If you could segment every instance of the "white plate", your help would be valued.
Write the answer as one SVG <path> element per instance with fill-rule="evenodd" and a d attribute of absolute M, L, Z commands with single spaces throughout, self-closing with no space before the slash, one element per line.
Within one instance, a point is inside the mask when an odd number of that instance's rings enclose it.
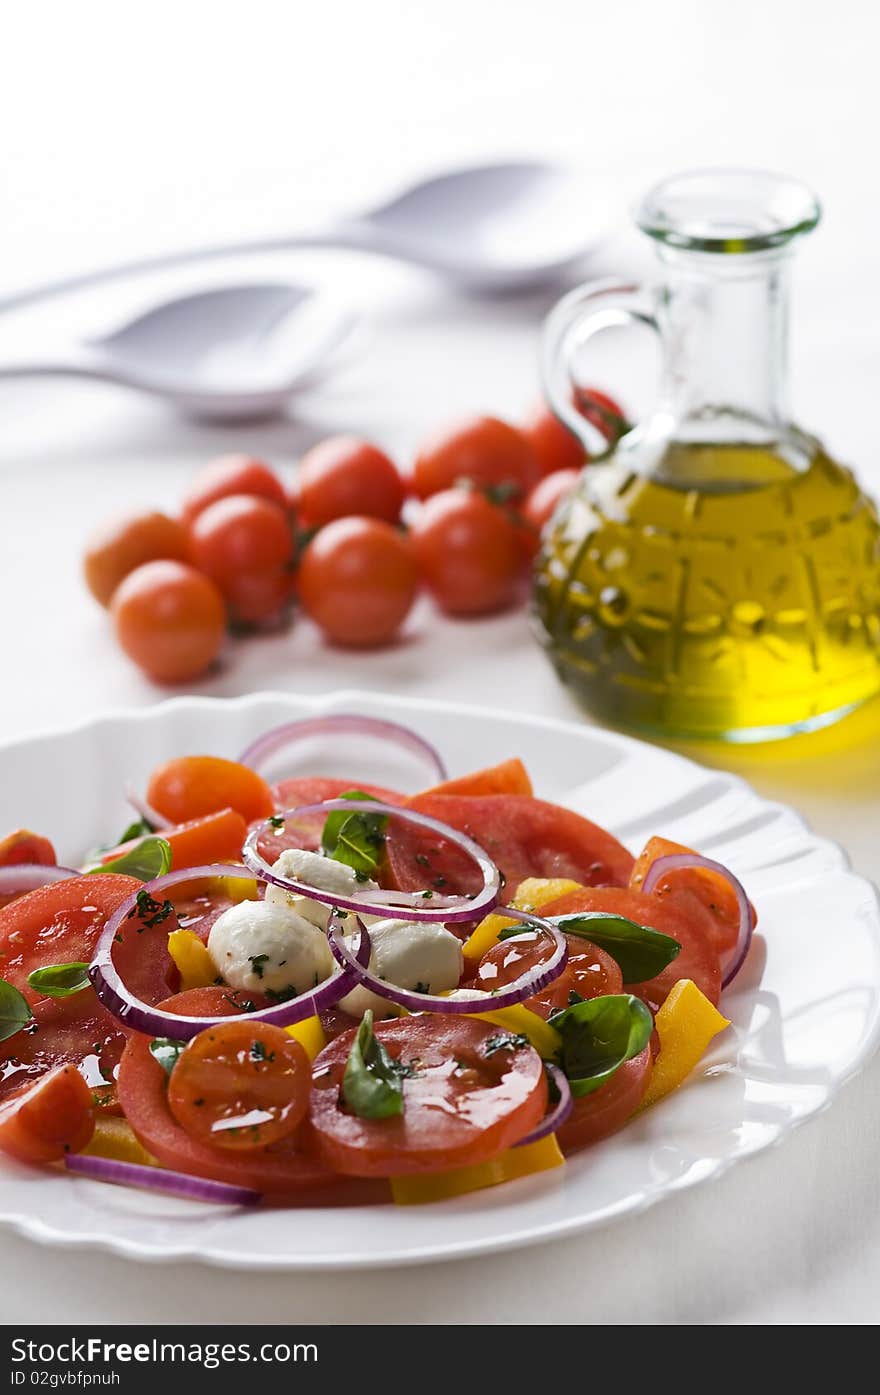
<path fill-rule="evenodd" d="M 790 809 L 765 802 L 738 778 L 704 768 L 656 747 L 588 727 L 471 708 L 347 692 L 316 701 L 269 693 L 233 701 L 187 698 L 103 718 L 67 731 L 0 746 L 0 826 L 31 826 L 53 834 L 62 858 L 76 858 L 111 834 L 127 815 L 120 791 L 125 777 L 141 784 L 158 760 L 194 750 L 236 756 L 257 733 L 290 717 L 320 711 L 360 711 L 409 723 L 440 748 L 454 774 L 516 754 L 525 759 L 540 794 L 569 805 L 606 825 L 635 851 L 656 831 L 725 861 L 743 878 L 760 914 L 760 932 L 747 965 L 723 1000 L 732 1024 L 685 1087 L 612 1138 L 549 1174 L 422 1208 L 311 1204 L 286 1210 L 236 1212 L 3 1164 L 0 1168 L 0 1220 L 41 1243 L 105 1248 L 142 1261 L 198 1259 L 229 1268 L 310 1270 L 403 1264 L 489 1252 L 569 1234 L 646 1207 L 671 1192 L 717 1176 L 733 1162 L 781 1140 L 798 1123 L 827 1106 L 842 1084 L 868 1060 L 880 1036 L 880 918 L 875 890 L 849 870 L 840 848 L 814 836 Z M 358 779 L 382 778 L 382 766 L 353 766 L 350 752 L 334 751 L 335 765 Z M 312 772 L 329 765 L 331 752 L 314 749 Z"/>

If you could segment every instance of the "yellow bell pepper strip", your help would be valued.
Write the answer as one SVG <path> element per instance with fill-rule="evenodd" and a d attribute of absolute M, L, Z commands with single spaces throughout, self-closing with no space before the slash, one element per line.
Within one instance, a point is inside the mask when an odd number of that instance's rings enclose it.
<path fill-rule="evenodd" d="M 682 979 L 675 984 L 656 1015 L 655 1026 L 660 1042 L 659 1053 L 655 1061 L 641 1108 L 654 1104 L 681 1085 L 698 1063 L 713 1038 L 729 1026 L 729 1022 L 703 994 L 692 980 Z"/>
<path fill-rule="evenodd" d="M 284 1029 L 288 1034 L 302 1045 L 311 1062 L 328 1043 L 319 1016 L 315 1015 L 293 1024 Z"/>
<path fill-rule="evenodd" d="M 93 1136 L 89 1143 L 82 1151 L 88 1155 L 145 1165 L 158 1166 L 156 1159 L 141 1145 L 127 1121 L 117 1116 L 108 1115 L 97 1118 Z"/>
<path fill-rule="evenodd" d="M 169 952 L 181 976 L 181 991 L 210 986 L 216 983 L 218 975 L 216 966 L 207 949 L 201 940 L 191 929 L 179 929 L 171 932 L 168 938 L 168 946 Z"/>
<path fill-rule="evenodd" d="M 405 1175 L 390 1179 L 393 1200 L 399 1205 L 423 1204 L 448 1199 L 561 1166 L 565 1160 L 553 1133 L 535 1142 L 506 1150 L 496 1158 L 482 1164 L 456 1169 L 441 1173 Z"/>
<path fill-rule="evenodd" d="M 251 877 L 246 876 L 239 878 L 212 878 L 208 879 L 205 889 L 208 895 L 226 896 L 235 904 L 248 900 L 258 900 L 257 882 Z"/>
<path fill-rule="evenodd" d="M 519 1004 L 505 1008 L 476 1013 L 472 1016 L 499 1026 L 512 1033 L 526 1035 L 543 1060 L 554 1060 L 563 1043 L 559 1033 L 537 1014 Z"/>
<path fill-rule="evenodd" d="M 530 878 L 520 883 L 510 903 L 513 907 L 526 911 L 539 911 L 541 907 L 561 897 L 583 889 L 581 885 L 570 879 L 556 878 L 552 879 Z M 462 947 L 464 959 L 470 965 L 476 964 L 498 941 L 499 933 L 513 923 L 501 913 L 492 913 L 479 924 Z"/>

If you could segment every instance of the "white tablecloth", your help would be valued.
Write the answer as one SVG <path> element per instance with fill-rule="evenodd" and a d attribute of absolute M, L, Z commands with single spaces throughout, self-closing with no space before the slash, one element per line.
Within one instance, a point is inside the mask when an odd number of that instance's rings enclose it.
<path fill-rule="evenodd" d="M 298 12 L 269 5 L 184 11 L 178 6 L 104 7 L 88 33 L 81 13 L 58 9 L 47 45 L 39 4 L 17 14 L 0 63 L 0 119 L 16 164 L 6 171 L 0 238 L 0 293 L 53 274 L 177 243 L 295 225 L 331 207 L 344 207 L 424 168 L 530 150 L 581 158 L 620 201 L 668 169 L 729 161 L 785 168 L 813 182 L 828 203 L 827 226 L 800 255 L 793 353 L 796 413 L 877 488 L 877 191 L 867 185 L 877 113 L 874 20 L 857 0 L 837 5 L 830 44 L 825 5 L 743 3 L 734 15 L 700 3 L 542 4 L 355 5 L 336 2 Z M 132 1264 L 102 1255 L 46 1250 L 0 1234 L 4 1321 L 281 1321 L 874 1322 L 880 1281 L 880 1209 L 875 1171 L 880 1137 L 880 1063 L 876 1062 L 820 1117 L 778 1148 L 629 1222 L 529 1252 L 528 1307 L 520 1258 L 510 1255 L 361 1277 L 263 1276 Z M 343 428 L 374 436 L 405 460 L 428 429 L 468 411 L 518 415 L 536 395 L 535 331 L 550 296 L 470 302 L 409 271 L 315 253 L 272 263 L 296 278 L 327 280 L 367 311 L 372 336 L 361 358 L 306 399 L 285 423 L 223 430 L 183 422 L 151 403 L 99 386 L 0 385 L 0 577 L 4 630 L 0 715 L 4 736 L 64 723 L 112 706 L 154 703 L 160 695 L 123 661 L 77 575 L 80 544 L 91 523 L 114 509 L 173 502 L 195 465 L 222 449 L 252 449 L 288 470 L 305 444 Z M 381 654 L 351 655 L 326 649 L 304 623 L 287 636 L 241 645 L 223 672 L 197 690 L 230 695 L 269 685 L 307 693 L 356 686 L 562 715 L 575 712 L 532 643 L 522 614 L 463 625 L 443 622 L 421 605 L 402 645 Z M 835 730 L 772 748 L 688 751 L 740 771 L 764 794 L 793 803 L 820 832 L 843 842 L 858 869 L 876 878 L 880 714 L 868 709 Z M 88 320 L 89 302 L 0 322 L 0 356 Z M 594 261 L 592 271 L 630 264 L 641 254 L 623 237 Z M 616 345 L 609 378 L 626 394 L 625 352 Z"/>

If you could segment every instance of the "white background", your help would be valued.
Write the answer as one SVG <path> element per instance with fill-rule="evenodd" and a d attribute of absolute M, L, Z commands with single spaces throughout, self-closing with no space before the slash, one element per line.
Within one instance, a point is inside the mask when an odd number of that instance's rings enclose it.
<path fill-rule="evenodd" d="M 878 343 L 877 21 L 862 0 L 827 3 L 745 0 L 734 8 L 703 0 L 633 3 L 497 0 L 246 3 L 30 4 L 6 9 L 0 34 L 0 295 L 42 279 L 181 244 L 285 230 L 369 201 L 423 171 L 525 153 L 572 158 L 587 167 L 621 210 L 643 185 L 674 169 L 706 163 L 760 164 L 796 173 L 820 191 L 828 216 L 799 259 L 793 352 L 795 413 L 880 492 L 877 407 Z M 778 1151 L 743 1165 L 716 1184 L 595 1235 L 529 1253 L 364 1278 L 249 1277 L 184 1267 L 142 1268 L 102 1256 L 44 1252 L 19 1239 L 0 1236 L 4 1321 L 282 1321 L 875 1322 L 880 1288 L 880 1209 L 876 1179 L 880 1069 L 876 1062 L 831 1109 Z M 251 449 L 289 471 L 302 447 L 326 432 L 349 428 L 376 437 L 404 462 L 431 427 L 468 410 L 520 416 L 536 395 L 535 332 L 552 295 L 501 302 L 468 302 L 416 273 L 338 255 L 309 254 L 279 263 L 292 277 L 331 284 L 366 311 L 371 331 L 365 354 L 278 425 L 220 430 L 181 422 L 158 406 L 105 387 L 0 383 L 0 587 L 3 621 L 0 715 L 5 736 L 61 723 L 113 705 L 153 703 L 161 696 L 124 663 L 78 579 L 77 557 L 90 523 L 116 508 L 173 503 L 192 468 L 218 450 Z M 422 605 L 398 648 L 359 657 L 328 651 L 308 628 L 240 648 L 200 691 L 233 694 L 266 685 L 310 692 L 357 685 L 570 716 L 574 711 L 532 644 L 522 615 L 468 625 L 442 624 Z M 771 749 L 690 752 L 745 773 L 762 792 L 792 802 L 876 879 L 880 753 L 878 713 L 869 709 L 834 731 Z M 0 358 L 93 322 L 96 303 L 85 300 L 0 320 Z M 635 239 L 622 234 L 586 270 L 598 273 L 639 262 Z M 606 381 L 626 395 L 626 365 L 618 351 Z"/>

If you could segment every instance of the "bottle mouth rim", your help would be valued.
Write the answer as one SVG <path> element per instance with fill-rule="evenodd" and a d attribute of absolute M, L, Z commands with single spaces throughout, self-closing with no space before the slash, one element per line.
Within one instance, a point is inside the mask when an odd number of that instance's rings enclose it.
<path fill-rule="evenodd" d="M 821 203 L 807 185 L 792 177 L 765 170 L 735 167 L 698 169 L 674 175 L 659 182 L 645 194 L 635 209 L 635 222 L 643 233 L 667 246 L 679 249 L 732 255 L 754 253 L 780 247 L 815 228 L 821 217 Z"/>

